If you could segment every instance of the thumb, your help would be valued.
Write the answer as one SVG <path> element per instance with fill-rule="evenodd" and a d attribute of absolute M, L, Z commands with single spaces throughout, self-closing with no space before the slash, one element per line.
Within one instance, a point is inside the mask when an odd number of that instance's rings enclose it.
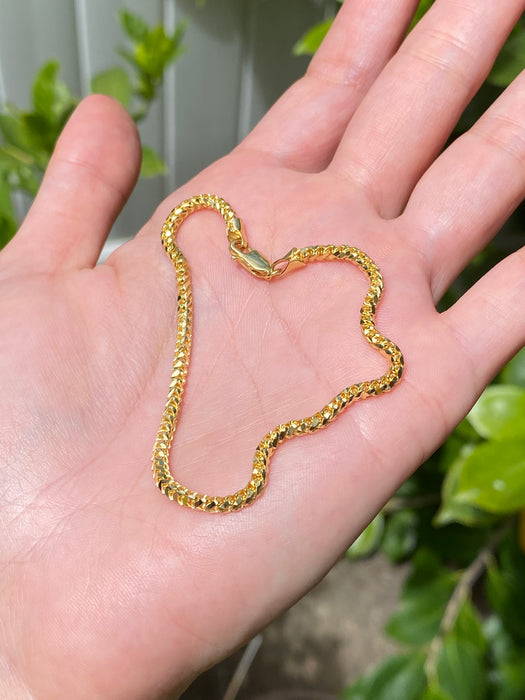
<path fill-rule="evenodd" d="M 113 223 L 127 200 L 136 182 L 140 166 L 140 142 L 136 128 L 126 111 L 113 99 L 98 94 L 83 100 L 69 119 L 57 143 L 35 201 L 19 231 L 3 253 L 20 270 L 44 273 L 51 273 L 61 269 L 87 267 L 95 264 Z"/>

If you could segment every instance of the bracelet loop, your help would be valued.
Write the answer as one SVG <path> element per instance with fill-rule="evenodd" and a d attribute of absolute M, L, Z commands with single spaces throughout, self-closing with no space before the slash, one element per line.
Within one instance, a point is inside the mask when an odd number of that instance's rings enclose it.
<path fill-rule="evenodd" d="M 177 337 L 168 396 L 154 447 L 152 468 L 155 483 L 166 496 L 184 506 L 210 512 L 229 512 L 242 509 L 253 502 L 262 492 L 267 482 L 270 459 L 275 450 L 283 440 L 315 432 L 325 427 L 355 401 L 382 394 L 391 390 L 401 378 L 404 365 L 403 355 L 397 345 L 381 334 L 375 326 L 375 315 L 383 290 L 383 278 L 376 264 L 362 250 L 346 245 L 316 245 L 292 250 L 272 264 L 261 253 L 248 247 L 241 221 L 227 202 L 216 195 L 204 194 L 187 199 L 172 210 L 162 228 L 163 245 L 174 266 L 178 292 L 177 321 Z M 189 368 L 192 332 L 192 298 L 190 273 L 186 260 L 175 242 L 176 235 L 182 223 L 190 214 L 204 208 L 214 209 L 225 220 L 232 258 L 257 277 L 271 280 L 310 262 L 322 260 L 346 260 L 359 267 L 368 277 L 370 286 L 360 312 L 361 331 L 369 343 L 388 358 L 390 366 L 387 372 L 379 378 L 352 385 L 344 389 L 319 411 L 311 416 L 279 425 L 265 435 L 255 451 L 251 479 L 243 488 L 228 496 L 211 496 L 188 489 L 172 477 L 169 465 L 170 451 L 181 406 L 184 387 Z"/>

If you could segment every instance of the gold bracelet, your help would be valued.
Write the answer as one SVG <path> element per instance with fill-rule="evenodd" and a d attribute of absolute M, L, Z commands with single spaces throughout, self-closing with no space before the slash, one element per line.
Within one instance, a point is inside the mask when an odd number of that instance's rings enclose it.
<path fill-rule="evenodd" d="M 241 222 L 228 203 L 217 195 L 205 194 L 188 198 L 172 210 L 162 227 L 162 243 L 174 266 L 178 291 L 177 314 L 177 336 L 169 392 L 153 451 L 153 472 L 155 483 L 166 496 L 184 506 L 208 512 L 229 512 L 239 510 L 252 503 L 262 492 L 267 482 L 270 459 L 276 448 L 286 439 L 315 432 L 327 425 L 357 400 L 379 395 L 392 389 L 403 374 L 403 356 L 397 345 L 381 334 L 375 327 L 375 314 L 383 289 L 383 279 L 378 267 L 368 256 L 357 248 L 345 245 L 318 245 L 292 249 L 282 258 L 272 264 L 257 251 L 249 248 Z M 362 305 L 360 323 L 362 332 L 367 341 L 390 360 L 390 368 L 387 373 L 376 379 L 355 384 L 344 389 L 319 411 L 312 416 L 281 424 L 266 434 L 256 449 L 251 478 L 245 487 L 228 496 L 210 496 L 190 490 L 174 479 L 169 468 L 170 451 L 175 431 L 189 365 L 192 334 L 192 298 L 190 272 L 186 260 L 175 242 L 177 232 L 184 220 L 192 213 L 204 208 L 217 211 L 224 218 L 232 258 L 254 275 L 267 280 L 271 280 L 307 263 L 318 260 L 348 260 L 361 268 L 369 278 L 369 290 Z"/>

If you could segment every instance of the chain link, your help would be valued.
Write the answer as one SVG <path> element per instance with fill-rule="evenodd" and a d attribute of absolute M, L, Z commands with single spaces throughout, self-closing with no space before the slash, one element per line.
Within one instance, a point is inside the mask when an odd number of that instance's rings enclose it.
<path fill-rule="evenodd" d="M 177 302 L 177 336 L 168 395 L 153 451 L 152 467 L 155 483 L 166 496 L 184 506 L 208 512 L 229 512 L 239 510 L 252 503 L 262 492 L 267 482 L 271 455 L 284 440 L 315 432 L 325 427 L 353 403 L 391 390 L 400 379 L 403 371 L 403 356 L 397 345 L 381 334 L 375 327 L 375 313 L 383 291 L 383 278 L 377 265 L 361 250 L 347 245 L 318 245 L 292 250 L 283 258 L 271 265 L 259 253 L 248 248 L 240 220 L 227 202 L 216 195 L 206 194 L 188 198 L 172 210 L 162 227 L 162 243 L 174 266 L 178 293 Z M 377 379 L 354 384 L 344 389 L 319 411 L 311 416 L 278 425 L 264 436 L 255 451 L 251 478 L 245 486 L 231 495 L 211 496 L 191 490 L 173 478 L 169 464 L 170 452 L 189 368 L 192 333 L 192 297 L 190 272 L 186 261 L 175 240 L 179 227 L 189 215 L 203 208 L 215 210 L 224 218 L 232 257 L 248 268 L 252 257 L 260 257 L 268 266 L 266 273 L 262 272 L 259 259 L 251 272 L 259 277 L 265 276 L 270 279 L 298 266 L 321 260 L 346 260 L 358 266 L 368 277 L 370 286 L 361 309 L 361 329 L 366 340 L 388 358 L 390 365 L 388 372 Z M 238 260 L 239 251 L 245 252 L 244 259 Z"/>

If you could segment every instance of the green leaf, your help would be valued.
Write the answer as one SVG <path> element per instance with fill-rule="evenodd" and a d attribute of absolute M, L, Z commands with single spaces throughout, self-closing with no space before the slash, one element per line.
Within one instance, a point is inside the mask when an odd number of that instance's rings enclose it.
<path fill-rule="evenodd" d="M 142 161 L 140 173 L 141 177 L 150 178 L 165 174 L 166 172 L 166 166 L 164 162 L 151 147 L 143 145 L 142 148 Z"/>
<path fill-rule="evenodd" d="M 20 160 L 24 160 L 20 151 L 29 156 L 29 162 L 44 170 L 49 160 L 49 156 L 59 132 L 60 128 L 56 125 L 52 125 L 41 115 L 23 112 L 12 105 L 8 105 L 5 112 L 0 115 L 0 131 L 6 143 L 6 148 Z M 18 153 L 13 149 L 18 149 Z"/>
<path fill-rule="evenodd" d="M 362 676 L 350 686 L 344 689 L 341 695 L 344 700 L 367 700 L 369 697 L 369 689 L 370 685 L 368 676 Z"/>
<path fill-rule="evenodd" d="M 371 673 L 359 680 L 352 686 L 344 691 L 342 697 L 346 700 L 418 700 L 425 687 L 426 680 L 424 670 L 424 654 L 416 653 L 390 657 Z"/>
<path fill-rule="evenodd" d="M 525 645 L 525 557 L 514 540 L 510 539 L 503 543 L 500 550 L 500 561 L 499 566 L 493 565 L 489 566 L 486 581 L 486 592 L 489 602 L 503 623 L 505 629 L 518 644 Z"/>
<path fill-rule="evenodd" d="M 24 113 L 21 117 L 22 122 L 31 144 L 31 152 L 36 163 L 43 171 L 47 167 L 50 157 L 62 128 L 62 124 L 49 122 L 44 116 L 36 113 Z"/>
<path fill-rule="evenodd" d="M 31 155 L 16 147 L 8 143 L 5 147 L 0 147 L 0 168 L 4 167 L 9 169 L 18 168 L 21 166 L 31 166 L 34 162 Z"/>
<path fill-rule="evenodd" d="M 76 102 L 72 96 L 66 84 L 58 79 L 58 75 L 60 68 L 58 61 L 50 61 L 43 66 L 38 72 L 33 83 L 33 100 L 35 113 L 50 123 L 62 126 L 74 107 Z"/>
<path fill-rule="evenodd" d="M 505 367 L 502 372 L 501 378 L 504 383 L 521 387 L 525 387 L 525 347 L 517 353 L 517 354 Z"/>
<path fill-rule="evenodd" d="M 118 67 L 99 73 L 92 78 L 91 88 L 93 93 L 103 94 L 114 98 L 120 102 L 125 109 L 128 109 L 131 103 L 133 89 L 132 88 L 131 81 L 127 72 L 123 68 Z"/>
<path fill-rule="evenodd" d="M 489 439 L 501 439 L 523 435 L 525 430 L 525 389 L 510 385 L 493 385 L 486 389 L 468 415 L 469 422 L 482 437 Z"/>
<path fill-rule="evenodd" d="M 4 176 L 0 176 L 0 212 L 5 216 L 15 221 L 15 214 L 11 198 L 11 188 L 6 180 Z"/>
<path fill-rule="evenodd" d="M 511 83 L 525 67 L 525 28 L 519 23 L 512 32 L 500 53 L 486 81 L 498 87 L 505 87 Z"/>
<path fill-rule="evenodd" d="M 414 550 L 417 544 L 418 538 L 418 518 L 415 512 L 409 509 L 403 509 L 391 515 L 387 521 L 383 538 L 381 545 L 381 549 L 389 558 L 392 562 L 399 562 L 407 558 Z"/>
<path fill-rule="evenodd" d="M 452 435 L 458 439 L 464 444 L 474 444 L 475 442 L 479 442 L 479 436 L 467 419 L 466 417 L 457 425 Z"/>
<path fill-rule="evenodd" d="M 486 652 L 488 644 L 484 632 L 482 620 L 477 610 L 469 599 L 465 600 L 460 609 L 454 627 L 454 635 L 459 639 L 468 642 L 474 646 L 482 656 Z"/>
<path fill-rule="evenodd" d="M 295 44 L 292 50 L 293 54 L 297 56 L 304 55 L 309 55 L 311 56 L 315 54 L 332 25 L 334 17 L 332 17 L 316 24 L 303 35 Z"/>
<path fill-rule="evenodd" d="M 433 521 L 435 526 L 442 526 L 455 522 L 471 527 L 479 527 L 492 524 L 495 520 L 495 516 L 486 512 L 477 506 L 469 502 L 465 502 L 456 498 L 461 477 L 468 459 L 476 447 L 473 445 L 465 445 L 459 456 L 449 469 L 443 482 L 442 491 L 442 504 Z"/>
<path fill-rule="evenodd" d="M 525 506 L 525 438 L 514 438 L 509 440 L 488 442 L 479 445 L 466 457 L 459 475 L 455 491 L 449 499 L 449 503 L 464 504 L 478 507 L 491 513 L 500 514 L 514 513 Z"/>
<path fill-rule="evenodd" d="M 180 22 L 177 26 L 173 35 L 169 37 L 165 32 L 163 26 L 159 25 L 150 30 L 148 34 L 135 48 L 134 56 L 137 64 L 146 76 L 155 81 L 160 80 L 166 67 L 178 57 L 182 52 L 182 48 L 181 44 L 183 35 L 185 31 L 185 25 Z"/>
<path fill-rule="evenodd" d="M 120 20 L 124 31 L 133 44 L 131 48 L 121 47 L 117 49 L 119 54 L 133 67 L 135 75 L 132 81 L 132 93 L 140 98 L 142 102 L 132 115 L 136 122 L 145 117 L 150 102 L 155 98 L 157 89 L 163 77 L 166 67 L 182 54 L 184 49 L 182 42 L 186 26 L 184 22 L 179 22 L 172 34 L 168 35 L 162 25 L 150 25 L 139 16 L 123 9 L 120 14 Z"/>
<path fill-rule="evenodd" d="M 0 173 L 0 249 L 6 245 L 16 232 L 17 226 L 16 218 L 11 197 L 11 187 Z"/>
<path fill-rule="evenodd" d="M 421 572 L 416 572 L 415 577 L 410 577 L 406 584 L 397 607 L 386 626 L 386 631 L 391 637 L 404 644 L 418 646 L 430 642 L 438 632 L 441 620 L 447 604 L 456 584 L 458 575 L 440 568 L 440 573 L 428 580 L 421 580 Z"/>
<path fill-rule="evenodd" d="M 451 633 L 445 640 L 437 662 L 437 677 L 439 686 L 455 700 L 483 700 L 487 697 L 488 681 L 483 662 L 483 655 L 477 647 Z"/>
<path fill-rule="evenodd" d="M 513 659 L 500 663 L 492 677 L 492 682 L 495 687 L 495 691 L 493 696 L 493 700 L 522 700 L 525 696 L 525 649 L 516 652 Z"/>
<path fill-rule="evenodd" d="M 16 147 L 26 153 L 32 154 L 34 146 L 24 124 L 22 117 L 22 113 L 11 106 L 8 113 L 4 113 L 0 114 L 0 131 L 6 143 Z"/>
<path fill-rule="evenodd" d="M 4 147 L 0 147 L 0 174 L 2 174 L 12 189 L 20 189 L 25 191 L 34 196 L 38 190 L 40 184 L 34 173 L 32 168 L 33 160 L 30 155 L 12 145 L 8 145 Z"/>
<path fill-rule="evenodd" d="M 420 700 L 455 700 L 452 696 L 437 685 L 433 684 L 433 685 L 427 687 Z"/>
<path fill-rule="evenodd" d="M 376 552 L 380 544 L 383 533 L 385 520 L 383 514 L 379 513 L 358 537 L 346 552 L 346 556 L 351 559 L 359 559 L 371 556 Z"/>
<path fill-rule="evenodd" d="M 140 16 L 125 9 L 119 9 L 119 17 L 122 28 L 126 35 L 135 42 L 140 42 L 145 40 L 150 30 L 150 27 Z"/>
<path fill-rule="evenodd" d="M 12 239 L 15 234 L 17 229 L 16 222 L 8 217 L 0 211 L 0 250 Z"/>

